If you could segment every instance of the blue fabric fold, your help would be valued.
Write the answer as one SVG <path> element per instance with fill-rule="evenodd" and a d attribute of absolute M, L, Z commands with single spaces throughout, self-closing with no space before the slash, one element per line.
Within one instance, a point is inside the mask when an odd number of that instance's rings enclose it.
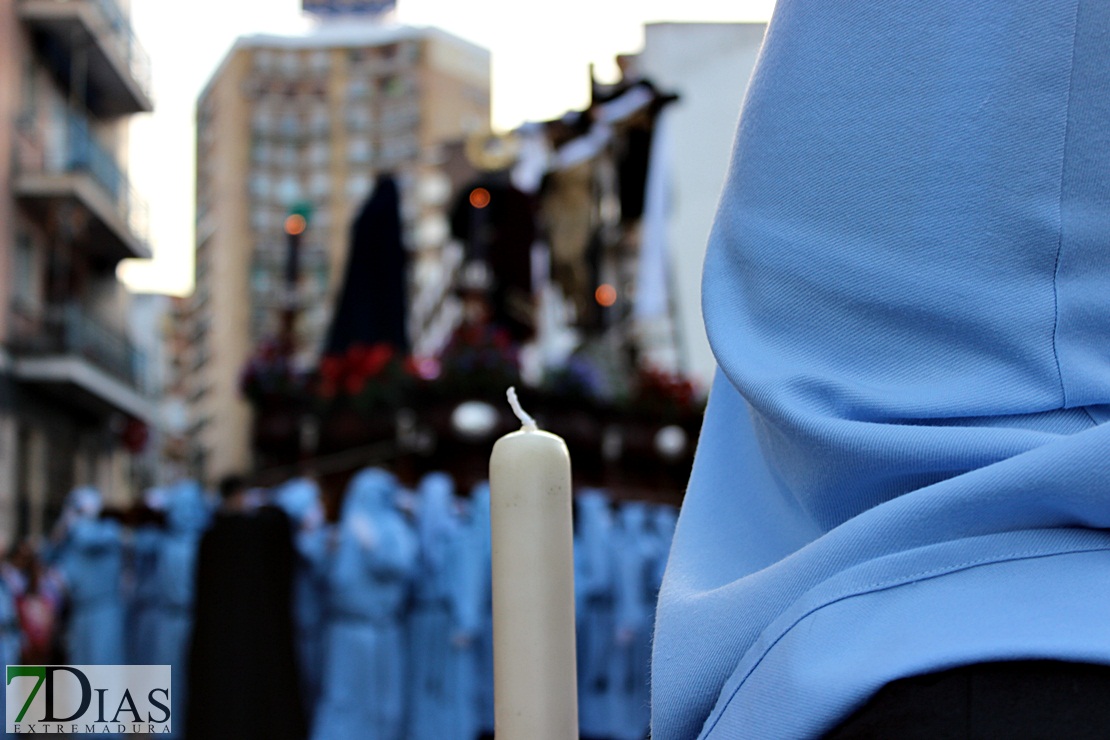
<path fill-rule="evenodd" d="M 653 737 L 800 737 L 827 730 L 887 679 L 955 664 L 1026 655 L 1031 642 L 1066 655 L 1053 629 L 1090 634 L 1090 660 L 1110 662 L 1091 609 L 1077 609 L 1077 601 L 1110 597 L 1047 586 L 1105 576 L 1106 558 L 1049 556 L 984 569 L 1009 605 L 1037 601 L 1038 614 L 1068 615 L 1068 620 L 1041 619 L 1001 635 L 986 628 L 992 620 L 967 618 L 958 640 L 938 646 L 926 626 L 955 614 L 989 611 L 953 570 L 928 589 L 906 584 L 866 595 L 868 608 L 839 607 L 822 614 L 821 639 L 792 636 L 784 643 L 800 647 L 791 658 L 737 680 L 741 665 L 759 660 L 771 625 L 822 585 L 857 567 L 942 555 L 955 567 L 978 537 L 999 535 L 1031 542 L 1065 531 L 1110 528 L 1110 428 L 1101 425 L 1110 396 L 1110 90 L 1110 6 L 1087 0 L 1046 3 L 1023 0 L 861 3 L 779 0 L 744 103 L 733 158 L 706 256 L 703 298 L 707 331 L 719 365 L 659 604 L 653 659 Z M 751 735 L 753 703 L 723 709 L 730 676 L 736 696 L 772 696 L 777 685 L 794 697 L 789 718 L 761 712 L 760 735 Z M 889 620 L 921 625 L 900 635 L 914 661 L 903 661 L 892 651 L 848 651 L 889 628 Z M 835 658 L 844 667 L 833 687 L 812 673 Z"/>

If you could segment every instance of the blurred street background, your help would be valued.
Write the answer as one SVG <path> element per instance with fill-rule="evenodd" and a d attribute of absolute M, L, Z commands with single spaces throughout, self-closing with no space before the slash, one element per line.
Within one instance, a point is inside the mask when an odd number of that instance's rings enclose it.
<path fill-rule="evenodd" d="M 568 440 L 575 475 L 581 721 L 583 737 L 645 737 L 652 612 L 714 369 L 699 310 L 702 260 L 746 84 L 763 38 L 770 4 L 705 8 L 617 10 L 616 3 L 571 3 L 535 11 L 487 3 L 348 0 L 198 2 L 176 11 L 150 0 L 0 0 L 0 643 L 7 663 L 171 663 L 177 687 L 191 686 L 224 627 L 268 621 L 257 600 L 235 601 L 247 578 L 289 583 L 287 631 L 271 639 L 297 646 L 288 665 L 266 664 L 271 675 L 293 675 L 296 737 L 470 737 L 490 731 L 487 459 L 493 440 L 518 425 L 503 398 L 511 385 L 540 424 Z M 382 679 L 399 692 L 376 709 L 384 719 L 345 713 L 339 685 Z M 351 657 L 365 639 L 336 626 L 356 617 L 398 630 L 398 654 Z M 345 548 L 392 562 L 389 578 L 351 567 Z M 276 541 L 275 556 L 228 576 L 227 563 L 249 564 Z M 380 666 L 363 678 L 343 660 Z M 183 687 L 174 709 L 186 724 Z"/>

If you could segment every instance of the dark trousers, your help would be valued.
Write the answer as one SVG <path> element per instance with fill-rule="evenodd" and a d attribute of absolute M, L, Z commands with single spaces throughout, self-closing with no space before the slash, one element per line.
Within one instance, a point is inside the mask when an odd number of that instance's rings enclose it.
<path fill-rule="evenodd" d="M 865 705 L 826 736 L 828 740 L 896 739 L 905 740 L 973 739 L 978 740 L 1105 740 L 1110 737 L 1110 666 L 1042 660 L 975 664 L 894 681 L 885 686 Z"/>

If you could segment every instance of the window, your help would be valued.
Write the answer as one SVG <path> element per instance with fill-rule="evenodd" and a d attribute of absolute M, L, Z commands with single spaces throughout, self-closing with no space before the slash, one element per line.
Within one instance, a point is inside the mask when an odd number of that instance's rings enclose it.
<path fill-rule="evenodd" d="M 269 165 L 273 160 L 272 153 L 272 148 L 265 140 L 257 139 L 252 144 L 252 163 L 256 165 Z"/>
<path fill-rule="evenodd" d="M 419 119 L 418 109 L 413 106 L 403 105 L 405 106 L 393 106 L 387 109 L 382 115 L 381 121 L 383 130 L 394 131 L 401 129 L 413 127 L 418 123 Z"/>
<path fill-rule="evenodd" d="M 297 178 L 291 174 L 286 174 L 279 182 L 275 192 L 275 195 L 279 202 L 287 205 L 292 204 L 301 199 L 301 188 Z"/>
<path fill-rule="evenodd" d="M 418 146 L 415 138 L 409 136 L 388 138 L 382 145 L 381 157 L 385 166 L 393 166 L 403 161 L 415 159 L 418 152 Z"/>
<path fill-rule="evenodd" d="M 255 109 L 252 118 L 252 126 L 255 133 L 264 135 L 272 132 L 274 125 L 274 117 L 272 112 L 268 106 L 260 106 Z"/>
<path fill-rule="evenodd" d="M 315 198 L 322 198 L 328 195 L 331 189 L 331 178 L 327 172 L 319 171 L 312 175 L 310 182 L 309 189 L 310 195 Z"/>
<path fill-rule="evenodd" d="M 352 105 L 348 109 L 346 115 L 346 124 L 349 131 L 367 131 L 371 129 L 373 124 L 373 117 L 371 109 L 367 106 Z"/>
<path fill-rule="evenodd" d="M 270 197 L 272 184 L 269 176 L 265 172 L 255 172 L 250 179 L 250 192 L 253 197 L 264 200 Z"/>
<path fill-rule="evenodd" d="M 416 82 L 407 75 L 389 75 L 382 78 L 381 87 L 383 95 L 388 98 L 399 98 L 416 92 Z"/>
<path fill-rule="evenodd" d="M 349 177 L 347 183 L 347 195 L 352 199 L 360 200 L 364 198 L 369 194 L 372 184 L 372 179 L 369 174 L 361 173 Z"/>
<path fill-rule="evenodd" d="M 24 112 L 33 114 L 37 107 L 38 97 L 38 64 L 33 56 L 26 55 L 22 69 L 22 96 L 21 107 Z"/>
<path fill-rule="evenodd" d="M 272 70 L 274 66 L 274 53 L 268 49 L 258 49 L 254 56 L 254 65 L 256 69 L 262 72 L 268 72 Z"/>
<path fill-rule="evenodd" d="M 348 143 L 348 157 L 349 161 L 354 163 L 365 164 L 370 162 L 372 157 L 372 146 L 369 138 L 361 136 L 351 138 Z"/>
<path fill-rule="evenodd" d="M 421 47 L 419 42 L 415 41 L 407 41 L 402 44 L 400 54 L 400 58 L 404 61 L 411 64 L 415 64 L 419 62 L 421 54 Z"/>
<path fill-rule="evenodd" d="M 311 284 L 315 292 L 322 298 L 326 296 L 329 279 L 329 267 L 327 261 L 322 261 L 316 265 L 309 273 Z M 327 300 L 320 300 L 315 303 L 315 310 L 326 313 L 328 304 Z"/>
<path fill-rule="evenodd" d="M 305 151 L 305 163 L 308 169 L 321 169 L 327 167 L 330 162 L 330 147 L 328 141 L 314 141 Z"/>
<path fill-rule="evenodd" d="M 270 271 L 264 265 L 256 265 L 252 271 L 251 282 L 252 290 L 257 293 L 266 293 L 270 291 L 272 283 Z"/>
<path fill-rule="evenodd" d="M 313 106 L 310 121 L 310 128 L 313 135 L 320 136 L 325 136 L 330 133 L 331 123 L 329 111 L 326 103 L 318 103 Z"/>
<path fill-rule="evenodd" d="M 286 50 L 282 55 L 281 60 L 282 72 L 287 76 L 297 76 L 301 70 L 300 58 L 298 52 L 290 50 Z"/>
<path fill-rule="evenodd" d="M 368 78 L 361 74 L 356 73 L 348 80 L 347 87 L 347 97 L 351 100 L 361 100 L 370 97 L 371 93 L 371 86 Z"/>
<path fill-rule="evenodd" d="M 39 284 L 38 273 L 38 265 L 35 256 L 33 243 L 26 233 L 19 231 L 16 236 L 14 261 L 15 295 L 16 300 L 25 307 L 34 310 L 39 304 L 38 288 Z"/>
<path fill-rule="evenodd" d="M 277 156 L 276 157 L 277 164 L 281 167 L 291 169 L 296 168 L 299 151 L 295 145 L 289 144 L 276 147 Z"/>
<path fill-rule="evenodd" d="M 279 217 L 275 211 L 266 206 L 258 206 L 253 209 L 252 216 L 252 226 L 256 232 L 263 232 L 273 231 L 277 229 L 282 225 Z"/>
<path fill-rule="evenodd" d="M 309 63 L 313 72 L 326 72 L 330 67 L 331 58 L 329 52 L 325 50 L 315 50 L 311 55 L 309 59 Z"/>
<path fill-rule="evenodd" d="M 291 138 L 299 135 L 301 131 L 299 117 L 295 111 L 289 110 L 282 115 L 280 125 L 280 132 L 282 136 Z"/>

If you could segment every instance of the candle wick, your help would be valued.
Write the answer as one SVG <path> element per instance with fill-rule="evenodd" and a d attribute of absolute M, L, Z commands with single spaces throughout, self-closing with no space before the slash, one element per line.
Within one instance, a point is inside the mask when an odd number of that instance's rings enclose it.
<path fill-rule="evenodd" d="M 534 431 L 538 430 L 538 426 L 534 418 L 524 411 L 519 401 L 514 387 L 510 387 L 507 391 L 508 401 L 514 413 L 522 423 L 523 428 L 527 431 Z"/>

